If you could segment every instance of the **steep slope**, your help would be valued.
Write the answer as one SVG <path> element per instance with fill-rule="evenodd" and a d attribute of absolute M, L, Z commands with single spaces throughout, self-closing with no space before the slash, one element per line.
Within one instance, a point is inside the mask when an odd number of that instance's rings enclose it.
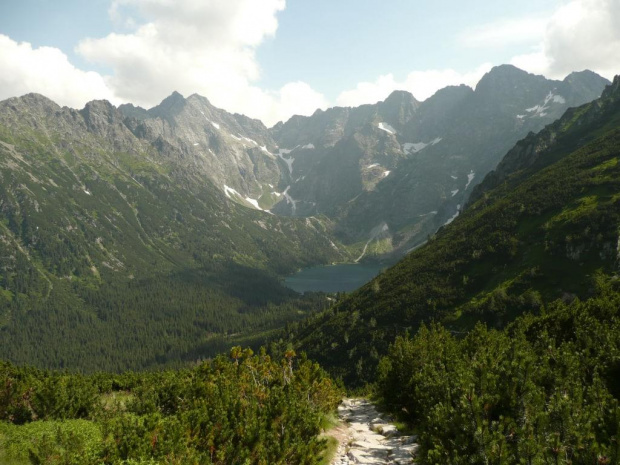
<path fill-rule="evenodd" d="M 340 207 L 367 189 L 372 189 L 386 177 L 404 155 L 397 141 L 383 136 L 387 133 L 394 133 L 402 128 L 415 112 L 419 104 L 410 93 L 396 91 L 386 101 L 373 105 L 364 105 L 354 108 L 332 108 L 326 111 L 317 110 L 312 117 L 295 116 L 284 124 L 280 123 L 270 130 L 280 146 L 278 156 L 287 163 L 289 171 L 287 196 L 272 210 L 277 213 L 298 216 L 307 216 L 319 213 L 325 213 L 333 217 L 337 216 Z"/>
<path fill-rule="evenodd" d="M 380 255 L 393 250 L 400 254 L 425 241 L 428 235 L 457 215 L 475 185 L 495 166 L 510 147 L 531 131 L 537 131 L 561 116 L 567 108 L 585 103 L 598 97 L 608 81 L 591 72 L 573 73 L 562 81 L 554 81 L 526 73 L 512 66 L 504 65 L 495 68 L 485 75 L 474 90 L 465 86 L 444 88 L 420 104 L 407 92 L 395 92 L 385 102 L 353 108 L 334 108 L 307 118 L 297 117 L 272 129 L 272 135 L 280 147 L 280 157 L 289 163 L 291 177 L 287 195 L 273 210 L 277 213 L 301 216 L 324 213 L 336 221 L 340 238 L 361 248 L 379 227 L 383 232 L 371 248 L 371 254 Z"/>
<path fill-rule="evenodd" d="M 205 175 L 209 167 L 204 154 L 189 152 L 185 145 L 175 143 L 188 128 L 168 126 L 167 120 L 125 118 L 118 109 L 103 101 L 91 102 L 81 111 L 60 107 L 42 96 L 33 94 L 0 102 L 0 299 L 0 357 L 50 367 L 70 366 L 74 369 L 119 369 L 136 368 L 206 355 L 222 345 L 226 334 L 268 329 L 295 318 L 315 305 L 310 299 L 302 299 L 280 286 L 277 276 L 311 264 L 346 259 L 330 240 L 325 223 L 317 219 L 284 219 L 231 201 L 232 195 Z M 210 123 L 203 123 L 203 132 L 216 141 L 218 136 L 209 133 Z M 151 125 L 167 135 L 167 139 L 150 131 Z"/>
<path fill-rule="evenodd" d="M 162 148 L 162 151 L 172 150 L 183 158 L 183 166 L 193 173 L 211 180 L 221 191 L 241 204 L 258 209 L 267 209 L 280 200 L 277 187 L 280 182 L 280 168 L 274 153 L 275 145 L 267 129 L 261 122 L 241 115 L 228 113 L 211 105 L 207 99 L 194 93 L 186 99 L 176 92 L 149 111 L 129 105 L 120 105 L 119 110 L 127 117 L 126 124 L 135 136 Z"/>
<path fill-rule="evenodd" d="M 559 120 L 536 136 L 532 135 L 520 142 L 506 158 L 504 164 L 520 168 L 500 186 L 485 193 L 448 226 L 439 230 L 427 245 L 413 252 L 398 264 L 323 314 L 299 326 L 295 333 L 302 348 L 350 381 L 370 380 L 379 355 L 385 352 L 394 335 L 419 326 L 422 321 L 439 320 L 456 332 L 468 329 L 480 319 L 500 328 L 522 312 L 537 310 L 541 304 L 558 298 L 569 299 L 591 295 L 595 272 L 612 273 L 617 268 L 620 212 L 620 80 L 616 79 L 599 100 L 569 111 Z M 519 163 L 513 160 L 526 153 Z"/>

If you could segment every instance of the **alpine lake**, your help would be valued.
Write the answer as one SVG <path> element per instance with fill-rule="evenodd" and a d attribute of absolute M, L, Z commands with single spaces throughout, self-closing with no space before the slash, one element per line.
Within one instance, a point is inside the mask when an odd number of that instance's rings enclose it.
<path fill-rule="evenodd" d="M 294 274 L 285 278 L 284 285 L 300 293 L 309 292 L 324 292 L 328 293 L 345 292 L 350 292 L 356 290 L 368 282 L 380 273 L 388 265 L 382 264 L 338 264 L 305 268 Z"/>

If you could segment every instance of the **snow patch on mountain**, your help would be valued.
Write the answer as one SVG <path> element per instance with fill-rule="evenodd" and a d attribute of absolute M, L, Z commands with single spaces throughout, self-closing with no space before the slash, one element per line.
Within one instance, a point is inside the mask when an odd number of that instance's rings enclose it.
<path fill-rule="evenodd" d="M 231 195 L 231 194 L 235 195 L 240 196 L 240 195 L 235 189 L 230 187 L 226 185 L 224 185 L 224 190 L 225 194 L 228 198 L 232 198 Z"/>
<path fill-rule="evenodd" d="M 389 170 L 387 170 L 383 172 L 382 175 L 383 178 L 387 177 L 392 172 Z"/>
<path fill-rule="evenodd" d="M 444 225 L 447 225 L 451 223 L 459 216 L 460 212 L 461 205 L 459 203 L 457 206 L 457 209 L 454 215 L 445 222 Z"/>
<path fill-rule="evenodd" d="M 419 142 L 417 143 L 405 143 L 402 145 L 403 149 L 404 152 L 408 154 L 416 153 L 430 145 L 422 142 Z"/>
<path fill-rule="evenodd" d="M 296 211 L 296 205 L 297 201 L 292 198 L 288 193 L 289 190 L 291 186 L 289 185 L 282 194 L 285 198 L 288 204 L 292 205 L 291 206 L 291 211 L 293 216 L 295 215 Z"/>
<path fill-rule="evenodd" d="M 431 145 L 435 145 L 443 139 L 438 137 L 427 143 L 423 142 L 408 143 L 410 142 L 402 144 L 403 151 L 407 154 L 411 154 L 416 153 Z"/>
<path fill-rule="evenodd" d="M 529 113 L 533 113 L 530 117 L 543 117 L 547 115 L 547 111 L 550 107 L 550 103 L 566 104 L 565 98 L 560 95 L 555 95 L 550 91 L 544 99 L 543 103 L 527 109 L 525 111 Z"/>
<path fill-rule="evenodd" d="M 306 144 L 300 148 L 308 150 L 315 149 L 315 147 L 312 143 L 308 143 L 310 144 Z"/>
<path fill-rule="evenodd" d="M 452 190 L 451 193 L 452 195 L 450 196 L 454 197 L 459 191 L 459 189 L 455 189 L 457 190 Z"/>
<path fill-rule="evenodd" d="M 264 211 L 259 205 L 257 200 L 249 197 L 245 197 L 245 200 L 253 206 L 258 210 Z"/>
<path fill-rule="evenodd" d="M 471 183 L 475 177 L 475 173 L 472 169 L 468 175 L 468 181 L 465 187 L 465 191 Z"/>
<path fill-rule="evenodd" d="M 220 130 L 220 126 L 219 124 L 212 121 L 207 118 L 205 114 L 202 110 L 199 110 L 200 112 L 207 122 L 208 122 L 214 127 L 218 130 Z"/>
<path fill-rule="evenodd" d="M 279 149 L 277 156 L 283 160 L 287 165 L 288 166 L 289 174 L 292 175 L 293 169 L 293 162 L 295 161 L 293 157 L 288 158 L 284 158 L 283 154 L 289 154 L 293 151 L 292 150 L 286 149 Z"/>
<path fill-rule="evenodd" d="M 267 146 L 260 146 L 259 148 L 264 152 L 272 157 L 275 156 L 265 147 Z"/>
<path fill-rule="evenodd" d="M 396 134 L 396 130 L 391 126 L 387 123 L 383 122 L 379 122 L 378 124 L 378 128 L 388 133 L 393 135 Z"/>

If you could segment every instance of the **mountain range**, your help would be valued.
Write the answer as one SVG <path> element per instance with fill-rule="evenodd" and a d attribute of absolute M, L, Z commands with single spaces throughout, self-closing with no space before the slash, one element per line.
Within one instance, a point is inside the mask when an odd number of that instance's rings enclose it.
<path fill-rule="evenodd" d="M 620 76 L 616 78 L 599 99 L 568 110 L 557 120 L 536 134 L 531 133 L 516 144 L 493 171 L 474 190 L 461 215 L 432 235 L 426 245 L 412 252 L 397 264 L 332 307 L 291 329 L 287 337 L 296 341 L 303 350 L 350 383 L 372 382 L 379 359 L 397 335 L 416 333 L 421 326 L 439 322 L 455 335 L 464 335 L 481 322 L 492 328 L 504 328 L 521 314 L 541 314 L 556 301 L 568 303 L 592 298 L 606 279 L 616 280 L 619 260 L 620 192 L 619 150 L 620 144 Z"/>
<path fill-rule="evenodd" d="M 422 103 L 406 92 L 394 92 L 385 101 L 355 108 L 335 108 L 317 112 L 310 117 L 294 117 L 285 123 L 277 125 L 270 131 L 279 147 L 279 156 L 289 164 L 289 177 L 285 182 L 288 196 L 273 208 L 274 212 L 296 216 L 323 214 L 335 221 L 337 237 L 346 244 L 355 244 L 359 253 L 366 244 L 366 255 L 399 257 L 425 241 L 428 235 L 458 215 L 475 185 L 496 166 L 511 147 L 530 132 L 537 132 L 561 116 L 567 108 L 577 106 L 597 98 L 609 81 L 589 71 L 572 73 L 560 82 L 533 75 L 508 64 L 493 69 L 482 78 L 474 90 L 464 85 L 444 88 Z"/>
<path fill-rule="evenodd" d="M 282 216 L 327 217 L 333 224 L 333 234 L 359 258 L 396 259 L 425 241 L 428 235 L 457 215 L 473 189 L 516 142 L 530 132 L 536 132 L 562 115 L 567 108 L 580 105 L 598 97 L 609 81 L 589 71 L 571 73 L 561 82 L 530 74 L 509 65 L 495 67 L 482 78 L 474 90 L 464 85 L 444 88 L 424 102 L 418 102 L 409 92 L 395 91 L 384 101 L 354 108 L 334 107 L 307 117 L 296 116 L 267 130 L 260 122 L 237 114 L 232 115 L 209 104 L 208 100 L 195 94 L 186 99 L 176 92 L 150 111 L 123 104 L 118 108 L 131 122 L 127 124 L 134 134 L 155 144 L 170 144 L 187 155 L 185 161 L 210 180 L 230 198 L 246 206 L 268 210 Z"/>
<path fill-rule="evenodd" d="M 278 276 L 312 264 L 348 260 L 348 252 L 331 241 L 328 221 L 281 217 L 239 205 L 205 175 L 212 168 L 206 155 L 176 144 L 167 120 L 143 121 L 125 118 L 121 111 L 104 101 L 93 101 L 80 111 L 61 107 L 39 95 L 32 94 L 0 102 L 0 258 L 1 280 L 0 330 L 2 334 L 2 356 L 17 361 L 29 361 L 42 366 L 121 370 L 207 356 L 223 336 L 280 326 L 291 319 L 300 318 L 315 304 L 280 285 Z M 259 148 L 243 151 L 244 156 L 274 161 Z M 203 122 L 200 133 L 216 128 Z M 240 118 L 250 129 L 256 122 Z M 241 172 L 242 159 L 235 171 Z"/>
<path fill-rule="evenodd" d="M 489 71 L 474 90 L 465 86 L 445 88 L 422 103 L 406 92 L 394 92 L 385 101 L 356 108 L 333 108 L 266 128 L 261 122 L 213 107 L 205 97 L 173 94 L 151 110 L 93 100 L 80 111 L 60 106 L 36 93 L 0 102 L 0 225 L 0 332 L 3 342 L 0 357 L 54 368 L 126 370 L 183 362 L 212 354 L 247 337 L 265 337 L 270 331 L 327 307 L 330 301 L 321 295 L 301 296 L 281 286 L 279 278 L 299 268 L 319 264 L 399 257 L 430 239 L 431 243 L 334 308 L 303 324 L 302 346 L 336 370 L 343 362 L 339 355 L 343 349 L 357 366 L 385 351 L 390 336 L 401 326 L 412 327 L 430 315 L 417 309 L 421 303 L 399 287 L 403 283 L 424 290 L 424 299 L 443 317 L 461 291 L 450 287 L 455 283 L 434 281 L 432 267 L 446 267 L 446 257 L 433 255 L 458 242 L 440 227 L 469 223 L 458 217 L 472 192 L 475 205 L 493 200 L 493 191 L 540 165 L 538 153 L 561 140 L 563 129 L 532 135 L 573 107 L 597 98 L 608 81 L 589 71 L 570 74 L 564 81 L 552 81 L 505 65 Z M 485 300 L 483 271 L 502 275 L 486 261 L 468 273 L 468 296 Z M 376 328 L 378 344 L 368 341 L 360 323 L 356 330 L 338 326 L 359 319 Z M 520 138 L 527 137 L 516 146 L 481 187 L 474 188 Z M 597 116 L 581 108 L 566 112 L 580 122 Z M 439 297 L 426 297 L 428 289 L 421 276 L 428 276 Z M 468 250 L 463 253 L 484 256 L 487 248 Z M 367 302 L 364 296 L 376 295 L 382 299 Z M 498 239 L 497 251 L 510 246 Z M 463 251 L 455 246 L 450 253 L 458 255 Z"/>

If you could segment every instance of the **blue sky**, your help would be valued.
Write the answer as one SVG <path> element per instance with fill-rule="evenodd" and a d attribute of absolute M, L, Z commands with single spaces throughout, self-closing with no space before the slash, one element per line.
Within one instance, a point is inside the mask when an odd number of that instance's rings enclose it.
<path fill-rule="evenodd" d="M 476 65 L 486 62 L 501 64 L 523 50 L 515 47 L 464 50 L 459 44 L 459 34 L 476 25 L 512 17 L 548 17 L 558 2 L 554 0 L 495 1 L 477 0 L 467 2 L 450 0 L 428 1 L 396 0 L 370 0 L 346 1 L 320 0 L 306 1 L 288 1 L 286 10 L 279 14 L 279 27 L 276 37 L 267 41 L 258 50 L 258 57 L 264 72 L 263 82 L 270 86 L 278 86 L 290 81 L 302 78 L 334 99 L 339 92 L 355 86 L 358 82 L 375 79 L 378 74 L 392 73 L 402 79 L 412 70 L 452 68 L 464 72 Z"/>
<path fill-rule="evenodd" d="M 124 0 L 3 0 L 0 4 L 0 64 L 6 72 L 0 79 L 0 99 L 31 91 L 42 92 L 62 104 L 76 107 L 93 98 L 106 98 L 117 104 L 128 101 L 148 107 L 155 104 L 175 89 L 186 95 L 197 92 L 229 111 L 242 112 L 272 124 L 295 113 L 310 114 L 318 107 L 370 103 L 386 97 L 392 89 L 405 88 L 422 100 L 444 85 L 464 83 L 473 86 L 491 66 L 510 62 L 529 71 L 557 78 L 587 67 L 610 77 L 618 70 L 620 51 L 620 8 L 615 0 L 527 0 L 515 1 L 392 0 Z M 598 41 L 606 43 L 605 51 L 590 53 Z"/>

